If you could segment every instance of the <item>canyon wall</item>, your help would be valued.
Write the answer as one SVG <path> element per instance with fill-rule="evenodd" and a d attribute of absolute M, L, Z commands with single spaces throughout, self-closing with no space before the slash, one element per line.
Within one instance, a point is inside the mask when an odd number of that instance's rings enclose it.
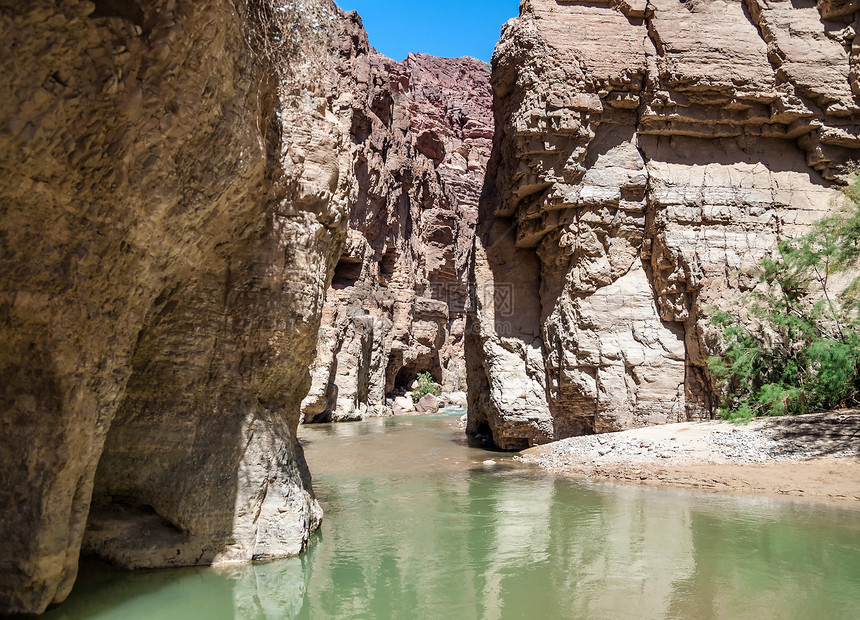
<path fill-rule="evenodd" d="M 463 351 L 468 264 L 477 216 L 477 207 L 492 141 L 491 96 L 488 65 L 474 58 L 444 59 L 413 53 L 399 64 L 373 51 L 361 73 L 362 84 L 356 94 L 367 113 L 355 113 L 352 128 L 357 197 L 351 212 L 347 244 L 339 260 L 324 306 L 312 387 L 302 406 L 304 421 L 354 420 L 401 410 L 389 397 L 406 392 L 419 373 L 426 372 L 449 390 L 465 390 Z"/>
<path fill-rule="evenodd" d="M 477 284 L 465 342 L 470 389 L 468 433 L 512 450 L 568 436 L 709 417 L 715 405 L 716 386 L 705 365 L 717 342 L 708 318 L 710 308 L 730 309 L 756 283 L 749 270 L 779 239 L 800 233 L 835 204 L 843 164 L 860 156 L 858 2 L 759 0 L 523 0 L 520 17 L 507 24 L 494 54 L 492 80 L 496 134 L 482 201 L 471 277 Z"/>
<path fill-rule="evenodd" d="M 349 209 L 357 196 L 350 135 L 354 116 L 367 117 L 364 100 L 351 97 L 367 57 L 367 38 L 356 15 L 344 15 L 328 0 L 283 4 L 253 0 L 178 2 L 174 0 L 34 0 L 27 3 L 0 1 L 0 257 L 0 523 L 0 614 L 38 613 L 67 595 L 75 579 L 80 548 L 128 568 L 241 561 L 299 553 L 321 518 L 295 432 L 309 375 L 325 293 L 345 240 Z"/>

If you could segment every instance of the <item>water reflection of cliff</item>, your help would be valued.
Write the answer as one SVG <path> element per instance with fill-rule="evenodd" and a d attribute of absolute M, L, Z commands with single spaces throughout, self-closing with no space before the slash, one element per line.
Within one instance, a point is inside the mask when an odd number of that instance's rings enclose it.
<path fill-rule="evenodd" d="M 302 558 L 232 568 L 141 573 L 119 578 L 114 574 L 92 582 L 47 618 L 352 618 L 504 619 L 509 618 L 850 618 L 860 603 L 860 522 L 855 511 L 830 509 L 757 498 L 741 499 L 619 486 L 577 484 L 510 466 L 505 457 L 462 446 L 450 420 L 414 419 L 378 420 L 305 429 L 303 440 L 319 498 L 326 512 L 323 530 Z M 499 462 L 495 467 L 481 464 L 490 455 Z"/>
<path fill-rule="evenodd" d="M 325 568 L 312 578 L 306 607 L 326 615 L 349 616 L 459 618 L 665 618 L 669 617 L 722 618 L 796 617 L 798 610 L 809 610 L 805 617 L 840 617 L 860 601 L 860 524 L 847 526 L 842 512 L 757 498 L 741 499 L 608 485 L 583 485 L 507 467 L 485 468 L 480 463 L 488 453 L 466 453 L 437 430 L 418 428 L 430 421 L 388 421 L 385 436 L 365 427 L 363 437 L 331 436 L 331 452 L 322 440 L 307 449 L 314 471 L 321 472 L 321 499 L 328 514 L 316 564 Z"/>
<path fill-rule="evenodd" d="M 158 618 L 162 620 L 186 620 L 190 618 L 213 620 L 293 618 L 300 614 L 305 600 L 315 551 L 313 545 L 304 556 L 280 561 L 202 569 L 182 569 L 127 572 L 118 572 L 103 564 L 86 565 L 72 595 L 66 602 L 42 616 L 46 620 L 67 620 L 89 618 L 135 620 Z"/>

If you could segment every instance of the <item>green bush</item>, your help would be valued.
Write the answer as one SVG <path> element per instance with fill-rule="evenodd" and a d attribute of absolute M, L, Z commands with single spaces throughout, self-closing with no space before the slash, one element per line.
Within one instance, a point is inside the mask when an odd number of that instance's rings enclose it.
<path fill-rule="evenodd" d="M 418 385 L 412 393 L 413 402 L 417 403 L 423 397 L 428 394 L 439 396 L 441 393 L 441 389 L 433 382 L 433 378 L 429 372 L 423 372 L 417 375 Z"/>
<path fill-rule="evenodd" d="M 860 260 L 860 185 L 856 182 L 845 191 L 850 207 L 838 211 L 815 224 L 809 234 L 779 243 L 773 257 L 762 261 L 755 271 L 761 284 L 744 297 L 739 316 L 713 311 L 711 322 L 721 328 L 723 354 L 709 358 L 709 368 L 723 391 L 720 413 L 724 418 L 743 420 L 762 415 L 802 414 L 808 411 L 857 404 L 860 391 L 860 323 L 858 319 L 858 295 L 860 276 L 841 283 L 842 293 L 834 294 L 833 275 L 856 269 Z"/>

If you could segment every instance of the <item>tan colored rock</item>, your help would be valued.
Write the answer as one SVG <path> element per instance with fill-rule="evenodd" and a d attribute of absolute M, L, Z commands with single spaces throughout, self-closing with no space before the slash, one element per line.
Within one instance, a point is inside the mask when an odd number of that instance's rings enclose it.
<path fill-rule="evenodd" d="M 400 64 L 370 51 L 361 73 L 367 76 L 356 95 L 352 130 L 357 201 L 351 215 L 349 236 L 326 298 L 312 387 L 302 406 L 304 421 L 342 421 L 389 414 L 386 397 L 407 393 L 419 373 L 427 372 L 450 389 L 464 388 L 463 344 L 468 265 L 480 192 L 492 139 L 491 96 L 487 64 L 471 58 L 443 59 L 414 53 Z M 409 410 L 398 406 L 395 413 Z"/>
<path fill-rule="evenodd" d="M 415 411 L 415 403 L 413 403 L 412 398 L 408 396 L 396 396 L 393 400 L 393 407 L 395 410 L 395 415 L 406 414 Z"/>
<path fill-rule="evenodd" d="M 473 273 L 477 286 L 466 346 L 470 391 L 468 432 L 511 450 L 568 436 L 711 416 L 716 390 L 705 363 L 716 341 L 708 321 L 709 307 L 732 308 L 741 292 L 753 284 L 747 271 L 783 237 L 798 234 L 833 206 L 843 164 L 860 153 L 854 137 L 860 114 L 853 84 L 853 11 L 841 12 L 831 3 L 800 7 L 794 3 L 745 0 L 620 2 L 595 3 L 528 0 L 522 4 L 521 16 L 507 25 L 492 60 L 496 137 L 480 214 Z"/>
<path fill-rule="evenodd" d="M 440 401 L 450 405 L 461 407 L 465 407 L 467 404 L 467 393 L 460 391 L 454 391 L 456 392 L 442 393 Z"/>
<path fill-rule="evenodd" d="M 257 18 L 261 3 L 146 0 L 134 3 L 38 0 L 4 4 L 0 12 L 0 205 L 0 317 L 0 417 L 2 421 L 0 507 L 0 613 L 38 613 L 66 597 L 75 579 L 80 546 L 122 566 L 145 567 L 243 561 L 299 553 L 321 518 L 296 434 L 300 403 L 307 390 L 325 290 L 343 244 L 354 183 L 350 137 L 357 52 L 364 36 L 356 16 L 346 17 L 328 0 L 305 0 L 300 13 L 287 15 L 302 33 L 305 56 L 297 49 L 269 50 L 279 62 L 289 52 L 290 72 L 279 72 L 267 62 L 261 42 L 274 40 Z"/>
<path fill-rule="evenodd" d="M 425 394 L 415 405 L 415 411 L 420 414 L 432 413 L 438 410 L 439 406 L 439 401 L 433 394 Z"/>

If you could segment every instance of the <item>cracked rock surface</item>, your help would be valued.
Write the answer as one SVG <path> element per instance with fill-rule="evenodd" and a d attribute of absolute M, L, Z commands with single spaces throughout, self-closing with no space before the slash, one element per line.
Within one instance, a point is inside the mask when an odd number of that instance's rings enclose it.
<path fill-rule="evenodd" d="M 304 39 L 288 60 L 261 45 L 278 39 L 262 34 L 266 3 L 226 0 L 206 2 L 37 0 L 0 3 L 0 238 L 0 557 L 0 614 L 35 614 L 66 597 L 75 579 L 81 549 L 128 568 L 232 562 L 296 554 L 304 548 L 321 515 L 295 433 L 307 388 L 325 292 L 344 242 L 355 181 L 350 133 L 355 104 L 357 57 L 366 51 L 366 36 L 356 15 L 345 15 L 329 0 L 305 0 L 289 18 Z"/>
<path fill-rule="evenodd" d="M 419 373 L 428 373 L 450 391 L 465 389 L 463 346 L 468 266 L 477 215 L 477 207 L 493 137 L 489 65 L 473 58 L 447 59 L 412 53 L 402 62 L 395 62 L 367 48 L 360 68 L 351 133 L 353 139 L 356 200 L 351 212 L 348 237 L 324 305 L 312 386 L 302 405 L 304 422 L 343 421 L 403 412 L 395 397 L 409 391 Z"/>
<path fill-rule="evenodd" d="M 755 283 L 748 270 L 783 238 L 801 233 L 836 204 L 843 163 L 860 156 L 860 113 L 857 76 L 857 3 L 795 3 L 758 0 L 642 0 L 525 0 L 519 17 L 506 25 L 492 61 L 496 134 L 481 206 L 472 275 L 476 285 L 465 345 L 470 392 L 468 433 L 509 450 L 565 437 L 711 417 L 717 389 L 705 366 L 717 338 L 708 321 L 709 308 L 730 309 Z"/>

